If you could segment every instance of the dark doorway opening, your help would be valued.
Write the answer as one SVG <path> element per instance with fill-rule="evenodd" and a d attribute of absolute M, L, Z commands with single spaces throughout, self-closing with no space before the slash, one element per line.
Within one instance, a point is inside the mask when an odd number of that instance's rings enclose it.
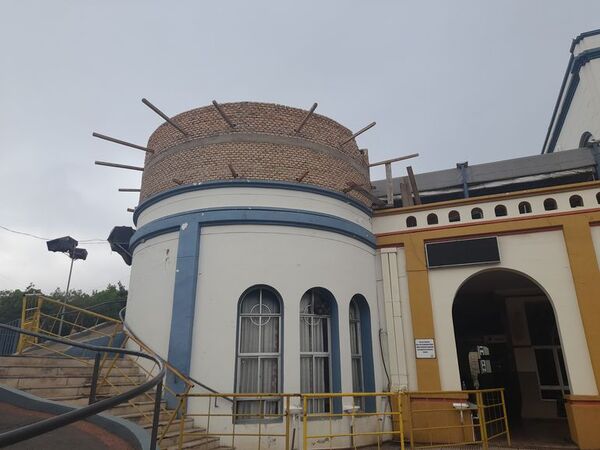
<path fill-rule="evenodd" d="M 553 308 L 545 292 L 534 282 L 523 274 L 512 271 L 498 269 L 480 272 L 466 281 L 457 292 L 453 306 L 453 319 L 462 389 L 504 388 L 509 421 L 515 440 L 519 445 L 552 446 L 571 446 L 563 396 L 571 393 Z"/>

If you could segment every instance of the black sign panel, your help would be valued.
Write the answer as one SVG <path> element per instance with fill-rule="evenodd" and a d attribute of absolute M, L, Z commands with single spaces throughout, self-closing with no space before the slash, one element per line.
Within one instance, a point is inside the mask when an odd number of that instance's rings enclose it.
<path fill-rule="evenodd" d="M 496 263 L 500 262 L 500 258 L 497 239 L 496 237 L 450 241 L 426 244 L 427 261 L 429 268 L 490 263 Z"/>

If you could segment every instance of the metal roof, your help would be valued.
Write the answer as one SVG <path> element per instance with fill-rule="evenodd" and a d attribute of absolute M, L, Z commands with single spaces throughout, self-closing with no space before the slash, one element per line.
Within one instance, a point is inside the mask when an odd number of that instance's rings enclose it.
<path fill-rule="evenodd" d="M 466 168 L 467 182 L 470 188 L 475 188 L 479 185 L 492 182 L 520 179 L 535 176 L 556 174 L 562 172 L 595 172 L 600 162 L 600 153 L 599 149 L 583 148 L 580 149 L 543 154 L 469 166 Z M 426 195 L 427 191 L 439 191 L 455 189 L 462 189 L 463 181 L 460 168 L 448 169 L 414 175 L 420 193 Z M 386 192 L 386 180 L 379 180 L 371 182 L 375 186 L 374 195 L 384 199 Z M 403 177 L 393 177 L 394 195 L 400 195 L 400 182 Z M 506 191 L 512 191 L 508 187 Z"/>

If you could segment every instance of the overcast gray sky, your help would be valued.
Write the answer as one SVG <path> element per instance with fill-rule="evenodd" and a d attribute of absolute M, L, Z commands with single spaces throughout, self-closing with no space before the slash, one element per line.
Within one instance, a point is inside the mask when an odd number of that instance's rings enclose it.
<path fill-rule="evenodd" d="M 70 235 L 80 240 L 106 238 L 113 225 L 131 225 L 131 215 L 125 209 L 137 204 L 137 194 L 117 193 L 117 187 L 139 187 L 140 174 L 93 166 L 96 159 L 141 165 L 143 153 L 94 139 L 90 133 L 96 131 L 141 144 L 162 121 L 139 101 L 146 96 L 170 115 L 217 100 L 221 102 L 247 100 L 273 102 L 306 108 L 317 100 L 318 110 L 356 131 L 375 119 L 377 126 L 359 138 L 359 145 L 369 149 L 371 161 L 419 151 L 421 157 L 410 162 L 418 173 L 451 167 L 467 159 L 471 164 L 539 153 L 567 62 L 571 39 L 581 32 L 600 27 L 600 2 L 594 1 L 328 1 L 115 1 L 0 0 L 0 226 L 45 237 Z M 48 253 L 44 241 L 0 230 L 0 289 L 24 288 L 30 281 L 46 291 L 65 287 L 69 261 L 64 255 Z M 129 268 L 104 244 L 87 244 L 88 261 L 76 263 L 71 287 L 87 290 L 104 288 L 110 281 L 128 284 Z M 393 170 L 399 174 L 405 169 L 401 164 Z"/>

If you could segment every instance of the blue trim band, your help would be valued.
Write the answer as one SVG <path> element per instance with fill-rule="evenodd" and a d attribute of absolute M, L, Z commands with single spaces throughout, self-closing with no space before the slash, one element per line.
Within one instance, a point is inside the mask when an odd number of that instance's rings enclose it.
<path fill-rule="evenodd" d="M 580 80 L 579 73 L 582 67 L 589 62 L 600 57 L 600 48 L 595 48 L 581 52 L 576 56 L 571 55 L 567 69 L 564 77 L 548 131 L 545 144 L 542 153 L 552 153 L 554 150 L 574 97 Z M 565 91 L 565 86 L 570 73 L 572 75 L 569 84 Z M 560 114 L 556 115 L 564 95 L 564 100 L 560 109 Z M 557 124 L 553 127 L 553 123 Z M 596 32 L 589 32 L 596 34 Z M 550 132 L 552 135 L 550 139 Z"/>
<path fill-rule="evenodd" d="M 200 236 L 200 228 L 198 222 L 188 222 L 187 226 L 180 228 L 177 257 L 175 281 L 168 355 L 168 362 L 184 374 L 189 375 L 190 371 L 192 349 L 196 294 L 198 271 Z M 166 385 L 175 393 L 182 393 L 185 388 L 184 383 L 171 372 L 167 373 Z M 176 406 L 177 399 L 171 394 L 165 396 L 169 406 Z"/>
<path fill-rule="evenodd" d="M 150 197 L 141 203 L 135 210 L 133 217 L 134 224 L 136 224 L 140 214 L 149 207 L 165 199 L 184 193 L 208 189 L 236 187 L 263 188 L 291 190 L 311 193 L 325 196 L 339 200 L 352 206 L 360 210 L 366 214 L 372 217 L 372 210 L 363 204 L 354 199 L 349 196 L 339 192 L 314 185 L 279 181 L 240 179 L 233 180 L 220 180 L 180 186 L 161 192 Z"/>
<path fill-rule="evenodd" d="M 143 226 L 135 232 L 130 241 L 130 249 L 132 253 L 137 245 L 150 238 L 178 230 L 182 224 L 205 226 L 232 225 L 247 224 L 287 226 L 314 229 L 332 232 L 353 238 L 371 247 L 376 248 L 375 236 L 365 228 L 348 220 L 321 213 L 300 210 L 277 208 L 246 208 L 235 207 L 231 208 L 216 208 L 199 210 L 168 216 L 151 222 Z"/>

